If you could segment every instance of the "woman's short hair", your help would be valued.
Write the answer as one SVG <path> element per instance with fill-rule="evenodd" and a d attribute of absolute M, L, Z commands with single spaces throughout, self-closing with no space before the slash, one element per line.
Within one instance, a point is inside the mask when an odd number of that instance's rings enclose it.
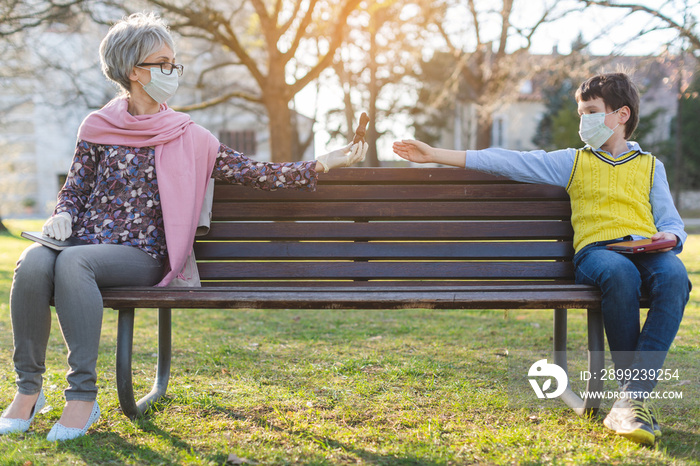
<path fill-rule="evenodd" d="M 131 84 L 129 77 L 134 66 L 142 62 L 150 55 L 156 52 L 166 45 L 175 53 L 174 41 L 164 20 L 154 13 L 136 13 L 121 19 L 112 26 L 100 46 L 100 57 L 102 70 L 106 77 L 117 84 L 121 88 L 122 92 L 128 94 Z"/>

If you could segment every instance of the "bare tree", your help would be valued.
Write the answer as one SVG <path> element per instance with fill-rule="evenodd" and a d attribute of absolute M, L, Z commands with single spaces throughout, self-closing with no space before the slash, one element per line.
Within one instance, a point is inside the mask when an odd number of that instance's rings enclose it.
<path fill-rule="evenodd" d="M 4 3 L 0 8 L 2 12 L 0 43 L 0 82 L 0 161 L 2 176 L 0 180 L 0 207 L 4 216 L 29 211 L 18 206 L 34 206 L 36 214 L 44 214 L 51 206 L 51 192 L 61 184 L 60 175 L 70 158 L 74 135 L 66 135 L 65 128 L 77 125 L 86 112 L 104 105 L 113 94 L 100 70 L 96 44 L 104 33 L 104 29 L 93 24 L 81 9 L 87 2 L 61 2 L 36 0 L 28 2 Z"/>
<path fill-rule="evenodd" d="M 5 37 L 10 36 L 18 32 L 36 27 L 49 22 L 65 19 L 68 14 L 74 9 L 84 4 L 87 0 L 44 0 L 36 1 L 14 0 L 4 0 L 0 4 L 0 37 Z"/>
<path fill-rule="evenodd" d="M 202 67 L 197 81 L 201 90 L 199 102 L 179 107 L 183 111 L 199 110 L 232 100 L 259 105 L 265 109 L 269 126 L 272 161 L 284 161 L 297 154 L 310 142 L 308 135 L 299 135 L 294 124 L 295 114 L 289 104 L 301 90 L 318 78 L 321 72 L 330 66 L 336 51 L 345 38 L 347 20 L 361 0 L 243 0 L 238 2 L 199 0 L 185 2 L 178 0 L 132 0 L 124 2 L 113 0 L 90 2 L 86 0 L 39 0 L 28 2 L 21 0 L 6 0 L 0 7 L 0 38 L 53 21 L 60 21 L 77 9 L 90 13 L 96 22 L 109 22 L 104 11 L 125 13 L 143 9 L 143 5 L 160 11 L 168 18 L 172 30 L 186 37 L 204 40 L 210 44 L 209 50 L 222 60 L 211 60 Z M 218 86 L 222 76 L 230 77 Z"/>
<path fill-rule="evenodd" d="M 235 4 L 200 0 L 185 2 L 173 0 L 146 0 L 149 4 L 163 10 L 171 20 L 171 28 L 184 36 L 206 40 L 231 58 L 225 62 L 213 63 L 202 71 L 201 81 L 205 84 L 213 72 L 230 72 L 233 79 L 228 80 L 226 89 L 213 95 L 196 104 L 179 108 L 185 111 L 205 108 L 233 99 L 240 99 L 265 106 L 269 123 L 272 162 L 289 160 L 291 155 L 297 154 L 302 145 L 293 128 L 293 112 L 289 106 L 295 95 L 317 78 L 323 70 L 330 66 L 336 51 L 345 39 L 346 21 L 361 0 L 305 0 L 283 1 L 246 0 Z M 245 70 L 248 79 L 240 80 L 241 74 L 233 70 Z M 254 83 L 254 88 L 245 88 L 250 82 Z M 321 51 L 315 57 L 313 50 Z"/>
<path fill-rule="evenodd" d="M 418 5 L 422 3 L 427 12 L 430 1 L 418 1 L 389 0 L 368 3 L 351 27 L 349 38 L 341 49 L 333 66 L 343 92 L 343 109 L 331 111 L 329 117 L 336 123 L 330 131 L 332 137 L 339 136 L 346 137 L 351 134 L 361 111 L 366 111 L 370 119 L 365 139 L 369 144 L 366 164 L 379 167 L 377 140 L 391 130 L 387 126 L 381 131 L 376 122 L 395 121 L 397 113 L 405 110 L 407 92 L 414 87 L 413 70 L 421 61 L 421 52 L 425 45 L 427 33 L 423 27 L 423 18 Z"/>
<path fill-rule="evenodd" d="M 700 50 L 700 31 L 697 30 L 697 19 L 692 15 L 691 8 L 697 8 L 698 4 L 698 0 L 687 0 L 663 3 L 664 11 L 640 3 L 630 2 L 621 2 L 605 0 L 579 0 L 579 2 L 588 6 L 598 6 L 602 7 L 626 10 L 628 16 L 641 13 L 658 20 L 658 24 L 649 29 L 641 32 L 642 34 L 666 28 L 676 30 L 681 38 L 687 39 L 690 45 L 687 50 L 695 54 Z M 673 17 L 683 17 L 682 22 Z"/>
<path fill-rule="evenodd" d="M 540 15 L 527 24 L 521 24 L 513 19 L 516 6 L 527 7 L 524 0 L 504 0 L 500 3 L 482 2 L 468 0 L 464 6 L 462 1 L 446 0 L 442 4 L 442 13 L 433 19 L 433 24 L 444 42 L 447 55 L 452 57 L 452 66 L 448 69 L 446 82 L 440 89 L 428 96 L 428 105 L 437 109 L 456 99 L 475 106 L 477 110 L 476 148 L 488 147 L 491 143 L 492 113 L 500 106 L 517 98 L 522 82 L 530 79 L 546 67 L 551 67 L 553 63 L 533 61 L 529 51 L 535 34 L 542 27 L 580 9 L 558 7 L 556 1 L 543 1 Z M 453 18 L 458 14 L 464 15 L 459 23 L 465 25 L 459 30 L 447 28 L 456 21 L 448 21 L 449 16 Z M 556 66 L 564 66 L 565 56 Z"/>

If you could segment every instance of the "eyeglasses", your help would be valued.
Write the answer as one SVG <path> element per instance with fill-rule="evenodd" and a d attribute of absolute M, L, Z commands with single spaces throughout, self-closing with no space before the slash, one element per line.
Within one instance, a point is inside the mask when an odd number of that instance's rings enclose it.
<path fill-rule="evenodd" d="M 173 70 L 177 69 L 178 76 L 182 76 L 184 71 L 184 66 L 180 64 L 175 64 L 167 62 L 163 62 L 159 63 L 142 63 L 135 65 L 139 67 L 146 66 L 159 66 L 163 74 L 168 75 L 172 74 Z"/>

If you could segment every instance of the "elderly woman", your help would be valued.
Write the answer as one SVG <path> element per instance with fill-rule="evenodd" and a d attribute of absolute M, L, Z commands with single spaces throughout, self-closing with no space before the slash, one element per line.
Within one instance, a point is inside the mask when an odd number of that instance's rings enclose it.
<path fill-rule="evenodd" d="M 36 243 L 25 250 L 17 263 L 11 291 L 11 308 L 17 393 L 0 420 L 0 433 L 25 432 L 46 401 L 41 385 L 51 320 L 49 303 L 53 295 L 59 324 L 68 349 L 68 387 L 64 393 L 66 401 L 62 415 L 48 434 L 48 440 L 59 441 L 83 436 L 101 414 L 96 399 L 96 367 L 103 309 L 99 287 L 134 285 L 165 286 L 180 274 L 190 251 L 209 177 L 268 190 L 283 188 L 315 190 L 317 173 L 363 160 L 368 145 L 360 143 L 326 154 L 313 161 L 280 164 L 256 162 L 219 143 L 211 133 L 192 122 L 187 115 L 171 110 L 164 102 L 174 94 L 184 67 L 176 63 L 174 43 L 164 22 L 154 14 L 134 14 L 114 24 L 100 46 L 103 73 L 123 90 L 123 94 L 86 118 L 79 129 L 76 152 L 65 184 L 60 192 L 54 215 L 44 224 L 44 233 L 59 240 L 75 236 L 94 244 L 67 248 L 60 253 Z"/>

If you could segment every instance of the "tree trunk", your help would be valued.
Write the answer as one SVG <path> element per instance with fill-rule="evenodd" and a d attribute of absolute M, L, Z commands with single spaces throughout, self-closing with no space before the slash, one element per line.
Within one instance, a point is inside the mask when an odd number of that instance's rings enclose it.
<path fill-rule="evenodd" d="M 378 134 L 376 129 L 377 109 L 376 103 L 379 92 L 379 86 L 377 80 L 377 54 L 376 32 L 378 28 L 375 17 L 373 15 L 370 19 L 370 30 L 371 32 L 369 40 L 369 71 L 370 75 L 369 80 L 369 104 L 368 115 L 370 119 L 366 133 L 366 141 L 369 145 L 368 151 L 366 155 L 365 166 L 379 167 L 380 165 L 378 158 L 377 144 Z"/>
<path fill-rule="evenodd" d="M 375 121 L 377 113 L 375 101 L 373 98 L 370 102 L 369 115 L 372 115 L 368 124 L 365 140 L 369 145 L 364 166 L 379 167 L 382 165 L 378 159 L 378 152 L 377 147 L 378 133 L 376 129 Z"/>
<path fill-rule="evenodd" d="M 291 109 L 289 107 L 289 102 L 282 93 L 274 93 L 270 92 L 264 100 L 264 104 L 266 108 L 269 120 L 269 129 L 270 161 L 278 163 L 301 160 L 303 157 L 303 153 L 295 153 L 299 146 L 298 141 L 294 141 L 294 132 L 292 129 Z"/>
<path fill-rule="evenodd" d="M 380 167 L 379 158 L 377 151 L 377 139 L 379 139 L 379 135 L 376 124 L 377 118 L 377 98 L 379 94 L 379 88 L 377 85 L 377 70 L 376 66 L 370 65 L 370 72 L 371 74 L 369 86 L 369 108 L 367 110 L 369 118 L 369 122 L 367 125 L 367 132 L 365 135 L 365 140 L 369 146 L 367 150 L 367 156 L 364 165 L 372 167 Z"/>
<path fill-rule="evenodd" d="M 492 121 L 490 116 L 487 121 L 480 117 L 477 124 L 476 145 L 478 150 L 485 149 L 491 146 Z"/>
<path fill-rule="evenodd" d="M 680 199 L 684 184 L 683 181 L 682 160 L 683 148 L 683 98 L 684 100 L 682 79 L 683 75 L 681 65 L 678 78 L 678 92 L 675 141 L 675 153 L 673 159 L 673 197 L 674 203 L 677 208 L 680 206 Z"/>

